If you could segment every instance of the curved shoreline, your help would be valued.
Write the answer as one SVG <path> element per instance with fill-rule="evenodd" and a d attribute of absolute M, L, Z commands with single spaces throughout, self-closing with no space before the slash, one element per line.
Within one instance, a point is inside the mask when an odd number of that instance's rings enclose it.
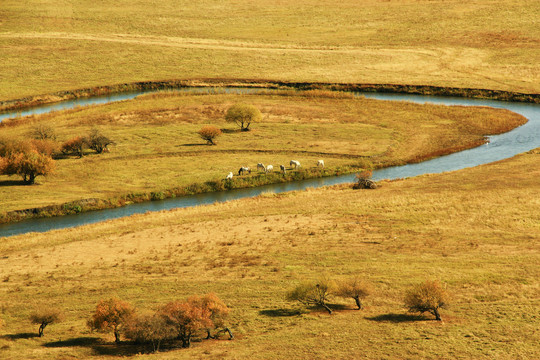
<path fill-rule="evenodd" d="M 515 92 L 498 90 L 467 88 L 444 87 L 427 85 L 374 84 L 348 83 L 302 82 L 294 82 L 270 80 L 201 78 L 199 79 L 167 80 L 161 81 L 148 81 L 101 86 L 30 96 L 18 99 L 0 101 L 0 112 L 18 110 L 75 99 L 116 94 L 137 91 L 142 91 L 176 89 L 194 87 L 238 87 L 268 89 L 330 90 L 337 91 L 393 93 L 403 94 L 445 96 L 531 103 L 540 103 L 540 94 Z"/>

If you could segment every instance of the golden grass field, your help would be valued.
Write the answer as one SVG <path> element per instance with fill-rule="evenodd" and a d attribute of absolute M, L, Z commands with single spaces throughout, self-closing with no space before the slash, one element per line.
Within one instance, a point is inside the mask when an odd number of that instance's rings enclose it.
<path fill-rule="evenodd" d="M 115 354 L 139 359 L 220 358 L 280 359 L 284 358 L 443 359 L 538 359 L 538 319 L 540 315 L 539 258 L 540 219 L 538 150 L 500 162 L 455 172 L 384 182 L 378 190 L 352 190 L 348 185 L 282 194 L 269 193 L 252 199 L 142 215 L 69 229 L 4 238 L 0 244 L 0 277 L 3 296 L 0 304 L 5 325 L 0 338 L 0 358 L 55 359 L 80 358 L 108 359 Z M 167 351 L 152 355 L 135 355 L 141 348 L 112 345 L 113 336 L 90 333 L 85 324 L 99 299 L 117 296 L 143 309 L 153 309 L 170 300 L 213 291 L 233 309 L 230 323 L 237 339 L 195 343 L 192 348 Z M 303 280 L 324 276 L 340 279 L 356 274 L 372 282 L 376 292 L 365 300 L 365 310 L 355 311 L 353 301 L 334 300 L 346 308 L 331 315 L 319 310 L 306 310 L 284 299 L 287 291 Z M 408 316 L 402 302 L 405 290 L 414 284 L 430 277 L 446 282 L 453 299 L 448 309 L 442 311 L 443 322 Z M 36 305 L 53 304 L 66 310 L 67 321 L 47 327 L 44 339 L 31 336 L 38 327 L 30 324 L 27 315 Z"/>
<path fill-rule="evenodd" d="M 353 190 L 347 185 L 280 194 L 266 193 L 253 199 L 140 215 L 69 229 L 0 238 L 0 359 L 285 359 L 540 359 L 540 200 L 539 148 L 503 161 L 454 172 L 381 182 L 377 190 Z M 540 2 L 528 0 L 302 0 L 100 1 L 2 0 L 0 4 L 0 102 L 64 91 L 141 81 L 200 78 L 427 85 L 540 93 Z M 417 161 L 479 144 L 485 134 L 505 131 L 522 123 L 525 119 L 510 112 L 485 108 L 451 107 L 320 96 L 236 95 L 181 95 L 173 92 L 162 95 L 145 95 L 133 101 L 77 109 L 7 122 L 0 126 L 0 137 L 24 139 L 37 123 L 53 124 L 60 142 L 97 128 L 117 142 L 110 153 L 58 160 L 56 173 L 30 186 L 20 186 L 14 177 L 0 176 L 0 212 L 94 197 L 104 199 L 127 193 L 155 191 L 221 178 L 231 171 L 260 162 L 278 164 L 296 158 L 309 167 L 322 157 L 329 168 L 352 166 L 366 155 L 379 165 Z M 141 311 L 154 310 L 169 301 L 214 291 L 231 309 L 230 325 L 236 340 L 195 341 L 190 349 L 169 349 L 153 355 L 129 343 L 114 345 L 112 334 L 91 333 L 85 324 L 99 300 L 116 296 L 135 305 Z M 286 293 L 302 281 L 327 277 L 338 280 L 357 275 L 373 283 L 374 293 L 364 300 L 365 310 L 357 311 L 352 300 L 332 299 L 334 314 L 286 301 Z M 406 289 L 427 279 L 437 279 L 446 284 L 453 300 L 441 313 L 443 322 L 408 314 L 403 301 Z M 222 119 L 225 109 L 240 99 L 260 108 L 265 118 L 248 133 L 239 133 Z M 37 336 L 37 326 L 28 321 L 32 310 L 51 304 L 65 311 L 66 321 L 48 326 L 42 339 Z M 204 145 L 195 132 L 208 123 L 226 130 L 214 147 Z"/>
<path fill-rule="evenodd" d="M 288 166 L 291 159 L 299 160 L 307 169 L 315 167 L 318 159 L 324 159 L 327 169 L 346 168 L 353 172 L 365 157 L 378 166 L 413 162 L 482 144 L 485 135 L 507 131 L 525 122 L 526 118 L 506 110 L 477 107 L 441 106 L 371 100 L 344 94 L 312 91 L 300 93 L 280 92 L 268 93 L 264 91 L 258 95 L 237 95 L 229 94 L 197 95 L 174 92 L 142 96 L 135 100 L 6 121 L 0 128 L 0 139 L 25 139 L 38 124 L 52 124 L 60 143 L 79 135 L 85 136 L 92 128 L 96 128 L 116 142 L 109 153 L 98 155 L 94 153 L 82 158 L 72 157 L 56 160 L 56 172 L 49 176 L 38 178 L 36 186 L 25 186 L 17 176 L 0 176 L 1 213 L 92 198 L 108 199 L 127 194 L 159 192 L 192 184 L 223 179 L 231 170 L 236 175 L 240 167 L 249 166 L 255 171 L 248 178 L 256 178 L 256 163 L 272 164 L 278 172 L 280 163 Z M 252 125 L 250 132 L 237 132 L 238 126 L 225 121 L 224 116 L 228 107 L 237 102 L 249 103 L 259 107 L 264 119 Z M 227 130 L 217 140 L 218 146 L 207 146 L 196 132 L 207 123 Z"/>
<path fill-rule="evenodd" d="M 268 79 L 302 81 L 415 84 L 496 89 L 538 93 L 540 89 L 540 29 L 537 24 L 540 13 L 540 2 L 527 0 L 481 0 L 464 2 L 460 0 L 347 0 L 339 2 L 324 0 L 282 1 L 272 0 L 200 1 L 156 0 L 140 2 L 120 0 L 107 5 L 90 1 L 30 1 L 3 0 L 0 6 L 0 101 L 67 90 L 137 81 L 203 77 Z"/>

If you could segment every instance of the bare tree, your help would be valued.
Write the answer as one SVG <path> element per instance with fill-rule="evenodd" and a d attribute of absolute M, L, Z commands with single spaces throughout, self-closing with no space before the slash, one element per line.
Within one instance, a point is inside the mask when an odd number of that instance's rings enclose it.
<path fill-rule="evenodd" d="M 406 293 L 405 300 L 405 304 L 409 309 L 410 312 L 419 312 L 421 313 L 428 312 L 432 314 L 436 317 L 436 320 L 441 320 L 439 309 L 447 307 L 449 296 L 448 294 L 439 281 L 428 280 L 423 283 L 417 285 Z"/>

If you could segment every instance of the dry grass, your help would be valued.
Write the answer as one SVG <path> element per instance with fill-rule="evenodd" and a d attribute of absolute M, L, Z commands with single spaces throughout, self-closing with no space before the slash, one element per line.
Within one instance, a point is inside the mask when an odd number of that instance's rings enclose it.
<path fill-rule="evenodd" d="M 277 170 L 279 163 L 288 166 L 290 159 L 297 159 L 307 168 L 315 167 L 317 160 L 323 157 L 328 168 L 355 166 L 364 157 L 369 157 L 377 165 L 402 163 L 420 160 L 481 144 L 485 135 L 506 131 L 523 123 L 524 118 L 508 111 L 477 107 L 452 107 L 381 101 L 358 98 L 334 98 L 310 92 L 309 96 L 299 95 L 185 95 L 172 93 L 161 96 L 144 96 L 137 100 L 79 109 L 4 122 L 0 126 L 3 137 L 24 139 L 40 123 L 52 124 L 60 142 L 86 134 L 94 127 L 116 142 L 110 153 L 58 160 L 56 173 L 46 178 L 38 178 L 36 186 L 21 186 L 14 177 L 0 176 L 1 212 L 31 208 L 91 198 L 108 199 L 119 195 L 156 192 L 224 178 L 229 171 L 236 173 L 241 166 L 250 166 L 255 170 L 257 163 L 272 164 Z M 245 102 L 255 104 L 263 112 L 263 122 L 254 125 L 251 132 L 238 132 L 234 126 L 223 120 L 226 109 L 235 102 Z M 225 129 L 217 146 L 207 146 L 196 133 L 206 123 Z"/>
<path fill-rule="evenodd" d="M 315 0 L 298 2 L 240 0 L 233 3 L 212 1 L 196 2 L 166 0 L 139 2 L 120 0 L 113 6 L 87 1 L 65 4 L 48 1 L 26 1 L 4 0 L 1 5 L 0 44 L 2 48 L 0 90 L 0 100 L 110 84 L 159 79 L 205 77 L 270 79 L 306 81 L 420 84 L 522 91 L 538 93 L 540 81 L 539 62 L 540 31 L 536 25 L 540 12 L 539 2 L 524 0 L 482 0 L 465 3 L 459 0 L 431 1 L 391 0 L 340 1 Z"/>
<path fill-rule="evenodd" d="M 387 182 L 375 191 L 355 191 L 345 186 L 265 196 L 215 205 L 140 215 L 72 229 L 25 235 L 2 239 L 0 270 L 4 327 L 0 347 L 4 357 L 52 359 L 67 353 L 74 357 L 111 358 L 110 354 L 132 356 L 127 346 L 120 347 L 96 342 L 83 323 L 99 299 L 116 295 L 142 308 L 153 309 L 165 302 L 197 293 L 216 292 L 232 309 L 232 325 L 238 340 L 195 343 L 192 349 L 167 352 L 147 357 L 161 359 L 211 357 L 228 358 L 343 358 L 390 359 L 419 358 L 530 359 L 538 357 L 536 321 L 539 315 L 539 257 L 540 219 L 538 150 L 501 162 L 456 172 Z M 337 279 L 360 275 L 374 284 L 374 294 L 366 299 L 364 311 L 344 310 L 330 316 L 319 310 L 298 311 L 296 304 L 285 301 L 285 294 L 300 281 L 316 278 L 326 274 Z M 442 311 L 443 323 L 407 315 L 403 302 L 403 294 L 411 285 L 432 277 L 447 283 L 453 299 L 448 309 Z M 55 303 L 68 311 L 67 321 L 50 327 L 45 338 L 24 338 L 24 334 L 34 330 L 27 318 L 34 304 Z M 336 300 L 342 307 L 354 309 L 353 301 Z M 112 337 L 104 336 L 104 341 L 112 342 Z"/>

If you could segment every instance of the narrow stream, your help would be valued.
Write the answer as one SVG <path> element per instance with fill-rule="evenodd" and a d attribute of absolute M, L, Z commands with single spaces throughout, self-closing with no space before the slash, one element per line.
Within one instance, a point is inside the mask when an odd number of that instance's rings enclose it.
<path fill-rule="evenodd" d="M 397 94 L 363 93 L 365 97 L 383 100 L 404 101 L 448 105 L 479 106 L 488 106 L 496 108 L 504 108 L 522 115 L 529 119 L 528 123 L 507 133 L 490 137 L 490 143 L 479 147 L 415 164 L 387 168 L 374 171 L 373 180 L 404 178 L 429 173 L 438 173 L 466 168 L 501 160 L 535 148 L 540 147 L 540 105 L 534 104 L 505 102 L 489 100 Z M 31 232 L 39 232 L 77 226 L 141 213 L 208 204 L 255 196 L 265 192 L 273 192 L 277 193 L 344 183 L 354 182 L 354 174 L 340 176 L 306 180 L 282 184 L 274 184 L 253 188 L 201 194 L 171 199 L 134 204 L 119 208 L 93 211 L 74 215 L 50 218 L 31 219 L 16 223 L 0 225 L 0 237 L 4 237 Z M 132 99 L 144 92 L 140 92 L 85 99 L 79 99 L 49 106 L 43 106 L 25 111 L 0 114 L 0 120 L 18 115 L 23 116 L 31 114 L 42 113 L 80 106 Z M 239 89 L 238 92 L 250 92 L 250 89 Z"/>

